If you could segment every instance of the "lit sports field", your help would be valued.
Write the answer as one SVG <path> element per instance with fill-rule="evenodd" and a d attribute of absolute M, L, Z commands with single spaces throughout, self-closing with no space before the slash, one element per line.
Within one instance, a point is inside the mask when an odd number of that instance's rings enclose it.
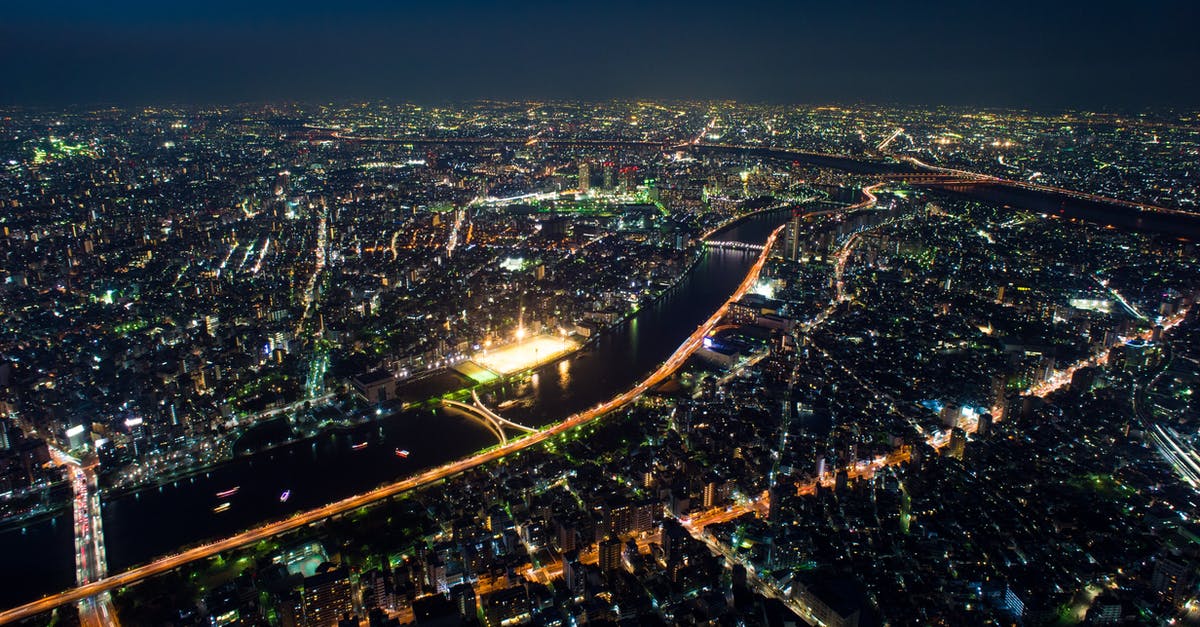
<path fill-rule="evenodd" d="M 475 362 L 490 370 L 505 375 L 531 368 L 554 359 L 575 349 L 578 345 L 570 339 L 549 335 L 539 335 L 495 349 L 475 354 L 472 358 Z"/>

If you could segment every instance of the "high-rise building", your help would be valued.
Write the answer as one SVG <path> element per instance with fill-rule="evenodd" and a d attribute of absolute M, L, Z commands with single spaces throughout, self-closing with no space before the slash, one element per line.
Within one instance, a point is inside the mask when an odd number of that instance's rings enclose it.
<path fill-rule="evenodd" d="M 425 572 L 426 580 L 426 585 L 433 590 L 444 593 L 448 590 L 448 586 L 445 563 L 435 554 L 430 556 L 426 563 L 426 568 Z"/>
<path fill-rule="evenodd" d="M 468 583 L 460 583 L 451 588 L 450 593 L 450 598 L 454 603 L 458 611 L 459 616 L 464 619 L 473 620 L 476 616 L 477 612 L 476 593 L 473 587 Z"/>
<path fill-rule="evenodd" d="M 709 508 L 716 507 L 723 504 L 726 500 L 728 490 L 725 482 L 718 477 L 714 476 L 710 476 L 705 479 L 702 495 L 702 504 L 704 508 Z"/>
<path fill-rule="evenodd" d="M 563 564 L 563 578 L 566 589 L 569 590 L 572 597 L 578 598 L 583 596 L 585 591 L 586 574 L 577 551 L 571 551 L 563 554 L 562 558 Z"/>
<path fill-rule="evenodd" d="M 87 425 L 81 424 L 77 424 L 69 427 L 64 431 L 69 445 L 73 449 L 81 447 L 88 441 L 90 434 L 90 429 Z"/>
<path fill-rule="evenodd" d="M 305 578 L 302 585 L 303 589 L 301 602 L 305 625 L 313 627 L 322 627 L 335 625 L 347 615 L 353 612 L 353 602 L 351 584 L 348 570 L 343 567 L 339 567 Z"/>
<path fill-rule="evenodd" d="M 802 239 L 800 231 L 801 223 L 801 213 L 799 209 L 793 210 L 793 215 L 787 231 L 788 253 L 788 259 L 795 261 L 799 259 L 801 254 L 801 241 Z"/>
<path fill-rule="evenodd" d="M 991 389 L 993 418 L 998 421 L 1002 421 L 1007 417 L 1008 401 L 1007 391 L 1008 377 L 1004 374 L 996 374 L 992 380 L 992 391 Z"/>
<path fill-rule="evenodd" d="M 947 454 L 953 457 L 961 460 L 965 454 L 966 436 L 965 430 L 955 426 L 951 431 L 950 438 L 947 447 Z"/>
<path fill-rule="evenodd" d="M 993 417 L 991 413 L 985 413 L 979 416 L 977 425 L 976 436 L 981 437 L 985 437 L 991 433 L 993 422 Z"/>
<path fill-rule="evenodd" d="M 778 523 L 781 513 L 781 499 L 782 491 L 779 486 L 781 479 L 777 478 L 776 482 L 772 483 L 769 487 L 767 493 L 768 506 L 767 517 L 768 522 L 773 524 Z"/>
<path fill-rule="evenodd" d="M 607 572 L 613 571 L 619 569 L 621 565 L 622 542 L 614 538 L 609 538 L 599 543 L 598 548 L 598 564 L 602 571 Z"/>
<path fill-rule="evenodd" d="M 482 598 L 482 610 L 486 627 L 497 627 L 501 625 L 511 625 L 529 621 L 530 607 L 528 592 L 524 586 L 517 586 L 489 593 Z"/>
<path fill-rule="evenodd" d="M 590 189 L 590 166 L 588 162 L 584 161 L 579 164 L 578 177 L 578 188 L 580 192 L 587 193 Z"/>
<path fill-rule="evenodd" d="M 950 428 L 957 428 L 962 412 L 962 408 L 954 403 L 946 403 L 942 408 L 940 414 L 940 418 L 943 425 Z"/>
<path fill-rule="evenodd" d="M 688 547 L 689 537 L 687 532 L 675 519 L 666 519 L 664 523 L 661 538 L 661 544 L 665 569 L 668 576 L 672 581 L 676 581 L 679 573 L 689 562 Z"/>
<path fill-rule="evenodd" d="M 620 177 L 619 182 L 619 186 L 620 190 L 626 193 L 636 191 L 637 181 L 637 175 L 638 168 L 635 166 L 628 166 L 620 169 L 619 173 Z"/>
<path fill-rule="evenodd" d="M 658 502 L 652 499 L 631 503 L 610 504 L 604 509 L 603 516 L 608 534 L 614 536 L 620 536 L 632 533 L 647 533 L 653 528 L 655 510 L 661 507 Z"/>
<path fill-rule="evenodd" d="M 554 522 L 556 537 L 559 550 L 565 554 L 577 548 L 577 531 L 573 525 L 560 519 L 555 518 Z"/>
<path fill-rule="evenodd" d="M 1154 568 L 1151 580 L 1151 586 L 1154 591 L 1163 601 L 1175 606 L 1181 605 L 1186 599 L 1192 578 L 1192 573 L 1187 564 L 1176 555 L 1159 555 L 1154 560 Z"/>
<path fill-rule="evenodd" d="M 393 610 L 395 606 L 394 594 L 387 576 L 383 571 L 376 569 L 363 574 L 360 578 L 360 584 L 363 590 L 363 601 L 364 607 L 376 607 L 388 610 Z"/>

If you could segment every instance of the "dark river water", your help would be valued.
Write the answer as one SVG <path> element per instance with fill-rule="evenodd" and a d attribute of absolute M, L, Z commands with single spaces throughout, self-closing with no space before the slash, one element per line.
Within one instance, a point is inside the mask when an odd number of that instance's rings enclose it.
<path fill-rule="evenodd" d="M 488 430 L 472 420 L 437 410 L 401 412 L 351 430 L 331 431 L 311 439 L 242 457 L 209 471 L 170 484 L 121 495 L 102 503 L 108 564 L 113 573 L 192 544 L 238 532 L 256 524 L 322 505 L 473 453 L 497 442 Z M 712 249 L 671 290 L 576 355 L 538 369 L 525 383 L 507 386 L 486 396 L 492 408 L 506 400 L 517 400 L 502 412 L 510 419 L 531 426 L 541 426 L 608 399 L 631 387 L 665 360 L 734 290 L 755 260 L 755 252 Z M 0 553 L 17 568 L 7 570 L 5 585 L 0 586 L 0 605 L 9 607 L 74 585 L 73 532 L 68 514 L 0 532 Z M 718 239 L 760 243 L 791 214 L 789 209 L 752 216 L 718 234 Z M 406 459 L 396 456 L 396 448 L 411 452 Z M 216 495 L 237 487 L 236 493 L 222 498 Z M 286 502 L 279 501 L 283 491 L 290 491 Z M 213 511 L 223 503 L 230 503 L 222 512 Z"/>

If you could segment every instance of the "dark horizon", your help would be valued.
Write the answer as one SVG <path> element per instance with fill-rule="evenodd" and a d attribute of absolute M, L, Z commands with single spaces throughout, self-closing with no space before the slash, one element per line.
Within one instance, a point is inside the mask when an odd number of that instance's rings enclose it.
<path fill-rule="evenodd" d="M 535 103 L 553 106 L 579 106 L 642 102 L 669 105 L 728 104 L 732 106 L 817 108 L 830 107 L 853 109 L 911 110 L 916 111 L 940 109 L 966 112 L 1023 113 L 1048 116 L 1074 114 L 1122 115 L 1147 115 L 1168 118 L 1174 115 L 1200 112 L 1200 104 L 1193 106 L 1169 105 L 1102 105 L 1090 107 L 1063 105 L 1026 106 L 1014 105 L 919 103 L 857 100 L 833 101 L 773 101 L 724 98 L 670 98 L 634 97 L 605 99 L 556 97 L 550 98 L 484 98 L 441 99 L 376 97 L 357 99 L 343 98 L 326 100 L 314 99 L 239 100 L 198 102 L 171 100 L 118 102 L 114 101 L 74 102 L 0 103 L 0 110 L 36 112 L 98 112 L 104 110 L 170 109 L 193 110 L 212 108 L 218 109 L 307 108 L 327 106 L 336 108 L 358 106 L 410 106 L 449 108 L 477 106 L 493 103 L 499 105 L 523 103 Z"/>
<path fill-rule="evenodd" d="M 819 103 L 972 106 L 1028 110 L 1190 108 L 1200 105 L 1200 85 L 1186 79 L 1200 64 L 1200 44 L 1188 32 L 1200 17 L 1195 3 L 1166 0 L 1133 7 L 1116 3 L 1005 4 L 936 2 L 914 7 L 894 2 L 865 2 L 846 7 L 815 3 L 636 3 L 525 3 L 508 7 L 478 0 L 441 4 L 356 2 L 350 7 L 314 2 L 262 2 L 248 8 L 222 1 L 185 6 L 136 1 L 111 7 L 68 0 L 10 5 L 0 26 L 0 66 L 7 80 L 0 104 L 42 106 L 93 103 L 113 104 L 366 101 L 451 102 L 486 100 L 725 100 L 779 104 Z"/>

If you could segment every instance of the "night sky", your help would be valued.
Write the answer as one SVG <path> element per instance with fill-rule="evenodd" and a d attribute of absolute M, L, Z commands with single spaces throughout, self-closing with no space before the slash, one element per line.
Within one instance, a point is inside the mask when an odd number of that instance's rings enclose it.
<path fill-rule="evenodd" d="M 1200 106 L 1200 3 L 1194 0 L 1126 2 L 952 2 L 917 0 L 902 2 L 627 2 L 339 1 L 111 0 L 1 0 L 0 11 L 0 103 L 17 105 L 215 103 L 254 101 L 355 101 L 373 99 L 431 102 L 486 98 L 517 99 L 710 98 L 789 103 L 853 103 L 1108 108 Z"/>

